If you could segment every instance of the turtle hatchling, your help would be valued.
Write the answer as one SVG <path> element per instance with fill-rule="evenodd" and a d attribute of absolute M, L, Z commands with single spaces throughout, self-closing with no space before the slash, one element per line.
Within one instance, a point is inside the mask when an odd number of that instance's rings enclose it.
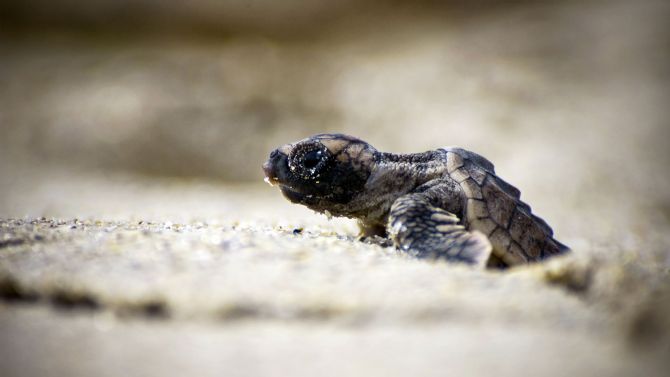
<path fill-rule="evenodd" d="M 493 164 L 479 154 L 457 147 L 447 147 L 416 154 L 397 154 L 381 152 L 366 142 L 351 136 L 340 134 L 319 134 L 278 148 L 272 152 L 263 167 L 267 183 L 278 185 L 284 196 L 291 202 L 304 205 L 316 212 L 357 219 L 364 237 L 376 236 L 389 237 L 398 249 L 420 258 L 438 258 L 480 266 L 503 267 L 539 261 L 545 258 L 567 252 L 568 248 L 553 238 L 553 231 L 542 219 L 532 214 L 530 206 L 520 200 L 520 191 L 496 175 Z"/>

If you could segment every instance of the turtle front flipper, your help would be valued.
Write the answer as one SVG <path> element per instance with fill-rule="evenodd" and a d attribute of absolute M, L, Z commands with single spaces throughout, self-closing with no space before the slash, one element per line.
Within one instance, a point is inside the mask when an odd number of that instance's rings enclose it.
<path fill-rule="evenodd" d="M 445 259 L 449 261 L 461 262 L 481 267 L 485 267 L 493 248 L 485 235 L 477 231 L 469 232 L 460 224 L 457 216 L 445 210 L 431 204 L 428 198 L 422 192 L 403 196 L 395 201 L 390 210 L 387 230 L 396 247 L 413 255 L 422 258 Z"/>

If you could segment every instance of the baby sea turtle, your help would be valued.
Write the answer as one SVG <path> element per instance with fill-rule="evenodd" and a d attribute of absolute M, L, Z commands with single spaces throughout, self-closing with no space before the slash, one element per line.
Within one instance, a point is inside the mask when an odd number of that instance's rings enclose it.
<path fill-rule="evenodd" d="M 503 267 L 538 261 L 550 256 L 567 252 L 568 248 L 553 238 L 553 232 L 546 222 L 531 213 L 530 207 L 520 200 L 520 191 L 495 175 L 493 164 L 478 154 L 456 147 L 448 147 L 416 154 L 392 154 L 378 151 L 369 144 L 355 137 L 339 134 L 320 134 L 291 144 L 287 144 L 272 151 L 263 168 L 268 183 L 277 184 L 286 198 L 292 202 L 302 204 L 315 211 L 329 215 L 353 218 L 358 220 L 363 236 L 389 236 L 398 248 L 418 257 L 437 258 L 477 265 Z"/>

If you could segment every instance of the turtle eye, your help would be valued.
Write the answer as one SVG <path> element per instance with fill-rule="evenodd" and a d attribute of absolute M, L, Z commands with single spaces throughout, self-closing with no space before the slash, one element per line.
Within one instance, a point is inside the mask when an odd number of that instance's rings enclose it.
<path fill-rule="evenodd" d="M 323 157 L 323 151 L 321 150 L 314 150 L 307 152 L 303 157 L 303 164 L 306 169 L 313 169 L 322 161 Z"/>
<path fill-rule="evenodd" d="M 296 145 L 290 153 L 288 163 L 290 169 L 293 174 L 299 178 L 311 180 L 319 177 L 328 164 L 328 160 L 330 155 L 327 149 L 322 145 L 318 143 L 306 143 Z"/>

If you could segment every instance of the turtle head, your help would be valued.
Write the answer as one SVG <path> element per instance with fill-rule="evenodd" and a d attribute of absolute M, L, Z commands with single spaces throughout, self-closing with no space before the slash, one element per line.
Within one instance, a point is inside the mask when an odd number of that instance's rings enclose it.
<path fill-rule="evenodd" d="M 354 137 L 340 134 L 319 134 L 291 144 L 284 145 L 271 152 L 269 158 L 263 165 L 266 181 L 272 185 L 277 184 L 285 197 L 292 202 L 305 205 L 318 212 L 328 211 L 336 215 L 347 215 L 343 210 L 349 202 L 363 192 L 366 181 L 370 175 L 376 150 L 367 143 Z"/>

